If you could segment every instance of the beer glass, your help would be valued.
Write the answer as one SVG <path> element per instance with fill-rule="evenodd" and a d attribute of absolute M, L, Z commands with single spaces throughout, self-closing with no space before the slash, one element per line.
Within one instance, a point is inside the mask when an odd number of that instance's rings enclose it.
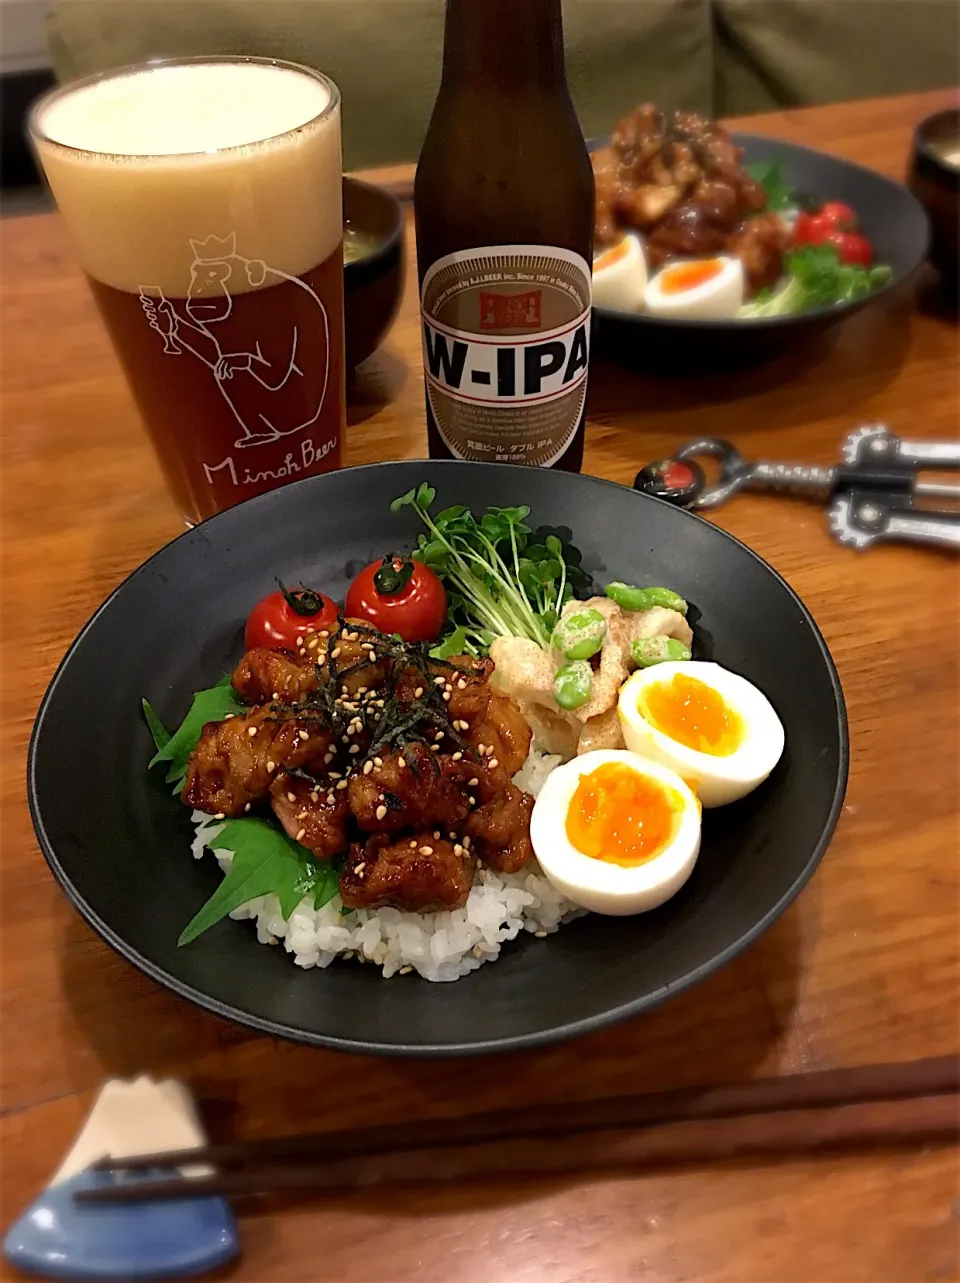
<path fill-rule="evenodd" d="M 80 80 L 42 97 L 30 115 L 31 138 L 163 468 L 170 489 L 188 524 L 291 480 L 339 467 L 344 421 L 342 182 L 339 91 L 329 79 L 305 67 L 270 59 L 224 56 L 154 62 Z"/>

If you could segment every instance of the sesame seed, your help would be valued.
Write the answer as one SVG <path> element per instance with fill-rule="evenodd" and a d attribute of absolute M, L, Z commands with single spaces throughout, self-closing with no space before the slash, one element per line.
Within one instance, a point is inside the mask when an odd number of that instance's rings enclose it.
<path fill-rule="evenodd" d="M 276 768 L 276 763 L 271 760 L 267 762 L 267 769 L 268 773 L 273 772 Z"/>
<path fill-rule="evenodd" d="M 546 938 L 548 934 L 545 930 L 539 930 L 534 933 L 535 938 L 542 939 Z"/>
<path fill-rule="evenodd" d="M 229 713 L 225 715 L 223 720 L 231 720 L 237 715 L 233 713 Z"/>
<path fill-rule="evenodd" d="M 302 840 L 306 833 L 305 828 L 300 828 L 297 832 L 295 840 L 299 842 Z"/>
<path fill-rule="evenodd" d="M 461 690 L 465 689 L 467 684 L 465 680 L 462 678 L 457 681 L 457 689 Z"/>
<path fill-rule="evenodd" d="M 341 791 L 348 787 L 348 781 L 342 778 L 336 785 L 336 790 Z"/>
<path fill-rule="evenodd" d="M 309 735 L 307 731 L 301 730 L 298 732 L 300 740 L 305 742 L 309 739 Z"/>
<path fill-rule="evenodd" d="M 448 690 L 443 690 L 442 697 L 445 702 L 449 702 L 451 697 L 451 692 Z"/>
<path fill-rule="evenodd" d="M 225 819 L 225 813 L 219 812 L 212 817 L 216 820 L 220 820 Z"/>
<path fill-rule="evenodd" d="M 317 667 L 323 667 L 326 662 L 326 654 L 321 654 L 316 658 L 316 663 Z"/>
<path fill-rule="evenodd" d="M 326 796 L 325 802 L 329 806 L 333 806 L 336 800 L 333 792 L 331 790 Z"/>
<path fill-rule="evenodd" d="M 319 637 L 325 639 L 329 637 L 329 630 L 320 630 L 318 634 Z"/>
<path fill-rule="evenodd" d="M 349 752 L 351 755 L 360 753 L 360 746 L 356 744 L 350 746 Z"/>
<path fill-rule="evenodd" d="M 375 766 L 379 767 L 378 768 L 383 766 L 383 761 L 381 757 L 375 756 L 373 760 Z"/>
<path fill-rule="evenodd" d="M 258 727 L 254 726 L 247 727 L 247 732 L 250 737 L 254 737 L 257 733 Z"/>
<path fill-rule="evenodd" d="M 398 768 L 403 770 L 406 766 L 406 762 L 403 756 L 398 757 Z"/>
<path fill-rule="evenodd" d="M 494 769 L 498 767 L 499 763 L 498 758 L 490 758 L 488 764 L 489 768 Z"/>
<path fill-rule="evenodd" d="M 413 969 L 411 965 L 405 965 L 400 968 L 398 974 L 403 975 L 409 974 Z"/>
<path fill-rule="evenodd" d="M 296 801 L 296 796 L 294 792 L 288 791 L 286 796 L 288 801 L 292 803 Z"/>
<path fill-rule="evenodd" d="M 469 729 L 469 723 L 466 719 L 461 719 L 460 726 L 461 731 L 465 731 Z"/>
<path fill-rule="evenodd" d="M 430 746 L 430 751 L 437 753 L 439 753 L 440 749 L 440 744 L 436 743 Z"/>
<path fill-rule="evenodd" d="M 471 806 L 476 806 L 476 798 L 473 796 L 469 796 L 468 801 Z"/>
<path fill-rule="evenodd" d="M 448 832 L 448 837 L 451 842 L 456 842 L 456 833 L 452 831 Z"/>
<path fill-rule="evenodd" d="M 331 751 L 324 755 L 323 761 L 324 765 L 328 765 L 332 760 L 333 762 L 335 754 Z"/>
<path fill-rule="evenodd" d="M 338 780 L 342 777 L 342 773 L 335 771 L 331 771 L 328 773 L 330 778 L 334 780 Z"/>
<path fill-rule="evenodd" d="M 416 841 L 412 840 L 409 842 L 409 846 L 412 850 L 416 848 Z"/>
<path fill-rule="evenodd" d="M 362 875 L 366 866 L 365 862 L 362 862 L 354 868 L 354 873 L 359 876 L 363 876 Z"/>
<path fill-rule="evenodd" d="M 439 829 L 433 832 L 433 836 L 435 840 L 439 840 L 441 836 Z"/>
<path fill-rule="evenodd" d="M 370 774 L 373 768 L 373 761 L 367 760 L 363 766 L 363 774 L 366 776 Z"/>
<path fill-rule="evenodd" d="M 341 737 L 341 742 L 345 745 L 349 743 L 349 739 L 347 735 L 345 735 Z"/>
<path fill-rule="evenodd" d="M 474 956 L 479 959 L 483 958 L 484 954 L 483 951 L 479 945 L 476 945 L 473 950 Z"/>
<path fill-rule="evenodd" d="M 482 757 L 486 751 L 486 746 L 481 743 L 477 746 L 478 752 Z"/>
<path fill-rule="evenodd" d="M 337 645 L 330 654 L 330 658 L 334 659 L 338 658 L 341 652 L 341 648 Z"/>
<path fill-rule="evenodd" d="M 387 813 L 387 807 L 384 805 L 379 805 L 376 810 L 376 816 L 377 820 L 383 820 Z"/>
<path fill-rule="evenodd" d="M 452 755 L 452 761 L 458 761 L 462 760 L 463 756 L 462 752 L 459 750 Z"/>
<path fill-rule="evenodd" d="M 420 853 L 424 855 L 433 855 L 433 847 L 426 845 L 424 845 L 419 848 Z"/>
<path fill-rule="evenodd" d="M 362 695 L 366 693 L 368 689 L 366 686 L 362 685 L 357 688 L 356 694 Z"/>
<path fill-rule="evenodd" d="M 462 845 L 456 844 L 454 847 L 454 854 L 461 857 L 464 853 L 464 849 Z"/>
<path fill-rule="evenodd" d="M 441 686 L 446 686 L 446 680 L 443 676 L 439 676 L 434 678 L 434 684 Z"/>
<path fill-rule="evenodd" d="M 319 791 L 311 791 L 310 796 L 311 800 L 316 804 L 319 800 Z"/>
<path fill-rule="evenodd" d="M 309 814 L 307 810 L 303 810 L 298 812 L 296 818 L 300 820 L 307 818 Z"/>
<path fill-rule="evenodd" d="M 471 844 L 471 840 L 468 836 L 464 836 L 462 840 L 463 846 L 468 850 Z"/>
<path fill-rule="evenodd" d="M 309 640 L 306 647 L 310 650 L 316 649 L 319 643 L 319 639 L 315 636 Z"/>
<path fill-rule="evenodd" d="M 245 812 L 249 812 L 252 804 L 249 802 L 245 804 L 244 809 Z"/>
<path fill-rule="evenodd" d="M 422 686 L 415 688 L 414 697 L 417 698 L 421 698 L 424 692 L 424 688 Z"/>
<path fill-rule="evenodd" d="M 475 777 L 468 781 L 468 787 L 475 787 L 479 782 L 479 777 Z"/>

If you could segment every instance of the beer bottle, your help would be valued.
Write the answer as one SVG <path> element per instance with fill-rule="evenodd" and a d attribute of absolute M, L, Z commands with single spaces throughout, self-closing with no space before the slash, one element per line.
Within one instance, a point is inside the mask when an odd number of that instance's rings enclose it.
<path fill-rule="evenodd" d="M 430 457 L 521 463 L 579 471 L 582 462 L 590 319 L 594 186 L 592 170 L 565 77 L 560 0 L 446 0 L 442 81 L 417 167 L 414 199 Z"/>

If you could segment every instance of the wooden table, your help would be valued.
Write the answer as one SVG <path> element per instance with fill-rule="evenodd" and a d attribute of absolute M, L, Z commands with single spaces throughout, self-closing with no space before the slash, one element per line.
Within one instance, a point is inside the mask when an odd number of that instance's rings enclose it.
<path fill-rule="evenodd" d="M 2 1223 L 7 1224 L 50 1174 L 104 1076 L 148 1072 L 189 1078 L 217 1135 L 266 1134 L 565 1100 L 954 1052 L 958 1048 L 957 593 L 956 564 L 937 552 L 890 548 L 857 555 L 832 543 L 818 508 L 748 496 L 717 512 L 716 520 L 766 557 L 804 597 L 829 641 L 848 699 L 853 754 L 849 790 L 836 837 L 812 885 L 761 941 L 715 977 L 648 1015 L 565 1046 L 473 1062 L 367 1060 L 278 1043 L 191 1007 L 117 958 L 70 909 L 38 853 L 24 800 L 23 763 L 32 717 L 54 667 L 88 614 L 128 572 L 179 531 L 178 520 L 57 217 L 45 214 L 3 224 L 3 602 L 5 625 L 2 845 Z M 710 1283 L 896 1283 L 957 1278 L 957 1155 L 938 1151 L 723 1166 L 613 1179 L 598 1171 L 575 1180 L 359 1194 L 243 1222 L 245 1253 L 234 1277 L 275 1283 L 443 1283 L 620 1283 L 640 1279 Z M 846 323 L 833 345 L 749 374 L 661 381 L 596 364 L 592 370 L 585 471 L 628 483 L 638 464 L 697 434 L 733 436 L 747 455 L 833 462 L 840 435 L 863 421 L 883 420 L 906 434 L 949 437 L 957 431 L 957 334 L 921 277 L 914 288 Z M 425 435 L 413 272 L 400 319 L 384 348 L 362 370 L 352 399 L 347 463 L 423 455 Z M 745 122 L 751 129 L 823 147 L 899 178 L 904 171 L 912 124 L 953 97 L 935 94 L 777 114 Z"/>

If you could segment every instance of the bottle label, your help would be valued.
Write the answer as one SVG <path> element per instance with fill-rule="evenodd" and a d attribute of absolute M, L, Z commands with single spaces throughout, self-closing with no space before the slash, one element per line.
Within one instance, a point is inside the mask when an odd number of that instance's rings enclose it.
<path fill-rule="evenodd" d="M 586 395 L 592 278 L 590 265 L 577 254 L 554 246 L 506 245 L 461 251 L 436 260 L 424 276 L 421 298 L 425 380 L 429 405 L 442 438 L 455 456 L 472 461 L 497 461 L 549 466 L 562 457 L 581 423 Z"/>

